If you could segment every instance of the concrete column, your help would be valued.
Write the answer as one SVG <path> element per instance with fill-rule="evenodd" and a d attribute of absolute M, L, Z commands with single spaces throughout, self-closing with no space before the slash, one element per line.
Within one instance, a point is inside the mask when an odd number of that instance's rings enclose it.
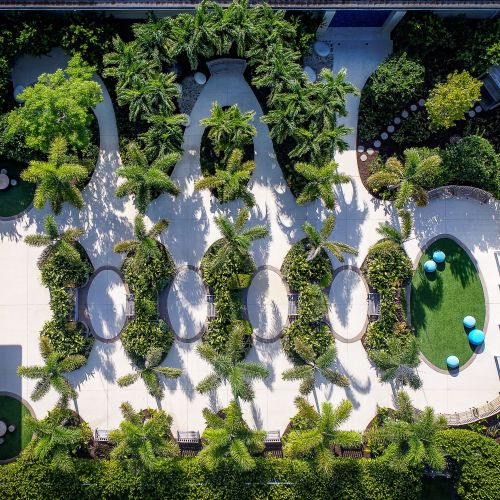
<path fill-rule="evenodd" d="M 381 30 L 385 33 L 390 34 L 393 29 L 394 29 L 404 16 L 407 12 L 404 10 L 395 10 L 397 11 L 392 11 L 391 13 L 384 24 Z"/>
<path fill-rule="evenodd" d="M 323 22 L 321 27 L 317 30 L 317 37 L 319 38 L 320 35 L 325 33 L 329 26 L 331 21 L 332 20 L 334 16 L 336 11 L 334 10 L 328 10 L 324 12 Z"/>

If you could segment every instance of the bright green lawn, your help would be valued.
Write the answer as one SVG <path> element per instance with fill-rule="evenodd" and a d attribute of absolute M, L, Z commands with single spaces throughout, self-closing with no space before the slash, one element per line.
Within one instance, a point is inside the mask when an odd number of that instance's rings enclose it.
<path fill-rule="evenodd" d="M 0 445 L 0 460 L 8 459 L 17 456 L 24 447 L 29 443 L 31 436 L 23 427 L 22 420 L 25 415 L 29 415 L 29 411 L 23 404 L 13 397 L 7 396 L 0 396 L 0 419 L 8 425 L 14 424 L 16 428 L 14 432 L 7 432 L 3 437 L 5 442 Z"/>
<path fill-rule="evenodd" d="M 477 328 L 483 329 L 485 316 L 485 301 L 481 283 L 477 270 L 465 251 L 451 239 L 443 238 L 429 246 L 421 259 L 412 281 L 411 300 L 411 322 L 420 340 L 422 353 L 432 363 L 439 368 L 446 369 L 446 358 L 450 355 L 457 355 L 462 366 L 472 355 L 473 350 L 468 341 L 466 332 L 463 326 L 463 318 L 467 315 L 473 315 L 477 321 Z M 424 262 L 432 258 L 433 252 L 438 249 L 446 253 L 446 263 L 439 267 L 434 276 L 426 275 L 422 267 Z"/>
<path fill-rule="evenodd" d="M 10 160 L 0 159 L 0 169 L 6 169 L 9 179 L 16 179 L 18 183 L 16 186 L 9 186 L 4 190 L 0 190 L 0 216 L 6 217 L 16 215 L 28 207 L 33 199 L 36 185 L 23 181 L 20 177 L 20 172 L 26 168 L 26 165 Z"/>

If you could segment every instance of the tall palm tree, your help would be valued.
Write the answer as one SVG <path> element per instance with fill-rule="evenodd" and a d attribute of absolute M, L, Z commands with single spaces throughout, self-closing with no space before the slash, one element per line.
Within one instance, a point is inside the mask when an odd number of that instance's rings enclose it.
<path fill-rule="evenodd" d="M 380 223 L 378 229 L 377 227 L 377 232 L 386 239 L 390 240 L 401 246 L 410 236 L 412 228 L 412 220 L 410 212 L 406 210 L 399 210 L 398 214 L 402 220 L 401 229 L 399 229 L 387 223 Z"/>
<path fill-rule="evenodd" d="M 208 442 L 197 456 L 198 460 L 208 468 L 213 469 L 225 458 L 231 459 L 243 472 L 255 468 L 255 461 L 252 455 L 262 452 L 264 448 L 264 440 L 266 435 L 265 431 L 255 431 L 249 428 L 243 419 L 240 406 L 233 400 L 224 411 L 224 418 L 206 408 L 202 411 L 207 425 L 202 437 Z"/>
<path fill-rule="evenodd" d="M 358 251 L 354 248 L 347 244 L 328 240 L 335 227 L 336 219 L 335 215 L 331 215 L 326 218 L 319 232 L 310 222 L 306 221 L 302 226 L 303 231 L 307 234 L 307 241 L 309 249 L 309 253 L 306 260 L 311 261 L 320 253 L 321 249 L 329 250 L 341 263 L 345 261 L 343 253 L 348 253 L 353 255 L 357 255 Z"/>
<path fill-rule="evenodd" d="M 394 157 L 389 158 L 381 169 L 370 176 L 367 181 L 368 187 L 376 193 L 384 189 L 395 192 L 395 205 L 397 209 L 402 209 L 411 199 L 415 202 L 417 206 L 425 206 L 428 200 L 426 191 L 424 186 L 427 173 L 434 175 L 436 170 L 440 167 L 442 160 L 440 156 L 431 150 L 423 148 L 410 148 L 404 151 L 404 165 L 401 161 Z"/>
<path fill-rule="evenodd" d="M 163 395 L 163 388 L 160 382 L 160 375 L 165 377 L 174 379 L 180 377 L 182 373 L 181 369 L 159 366 L 162 360 L 163 354 L 163 349 L 159 348 L 152 348 L 148 353 L 143 367 L 136 367 L 136 372 L 128 374 L 117 379 L 117 384 L 121 387 L 125 387 L 130 385 L 137 381 L 140 378 L 142 378 L 150 395 L 157 398 L 161 398 Z"/>
<path fill-rule="evenodd" d="M 404 391 L 399 391 L 396 397 L 396 407 L 395 418 L 388 418 L 381 427 L 375 431 L 375 438 L 387 446 L 383 454 L 389 465 L 397 470 L 403 470 L 409 467 L 417 467 L 428 466 L 435 470 L 443 470 L 446 464 L 444 454 L 437 441 L 437 433 L 447 428 L 446 419 L 442 416 L 436 416 L 432 408 L 426 407 L 422 412 L 416 413 L 411 406 L 410 399 Z"/>
<path fill-rule="evenodd" d="M 233 43 L 236 48 L 237 57 L 244 57 L 246 52 L 247 48 L 251 46 L 255 36 L 256 29 L 249 5 L 247 0 L 235 0 L 229 4 L 226 8 L 222 10 L 222 15 L 220 25 L 223 32 L 227 35 L 220 37 L 228 40 L 224 45 L 225 53 L 229 52 Z"/>
<path fill-rule="evenodd" d="M 43 208 L 47 202 L 50 202 L 53 211 L 57 214 L 61 211 L 62 203 L 67 202 L 79 209 L 83 207 L 84 202 L 81 192 L 75 184 L 84 180 L 88 177 L 88 170 L 83 166 L 75 164 L 67 163 L 67 142 L 63 137 L 57 137 L 51 144 L 47 161 L 31 161 L 26 169 L 20 173 L 23 180 L 37 184 L 34 197 L 34 206 L 39 209 Z"/>
<path fill-rule="evenodd" d="M 348 400 L 343 400 L 335 409 L 329 401 L 322 403 L 321 412 L 317 412 L 305 399 L 298 397 L 295 401 L 300 413 L 308 423 L 310 430 L 292 430 L 284 448 L 285 455 L 294 458 L 301 458 L 313 456 L 318 468 L 325 473 L 331 472 L 334 461 L 334 454 L 332 450 L 334 445 L 349 447 L 360 445 L 362 441 L 360 433 L 349 431 L 342 431 L 337 428 L 348 419 L 352 410 L 352 403 Z"/>
<path fill-rule="evenodd" d="M 80 255 L 75 246 L 79 238 L 84 234 L 84 229 L 72 227 L 59 232 L 55 218 L 51 215 L 47 215 L 44 219 L 44 233 L 29 235 L 25 236 L 25 241 L 28 245 L 38 247 L 45 247 L 38 260 L 39 269 L 55 253 L 63 254 L 68 260 L 80 260 Z"/>
<path fill-rule="evenodd" d="M 154 61 L 159 68 L 164 63 L 169 63 L 173 58 L 172 49 L 175 43 L 172 33 L 173 17 L 165 17 L 158 19 L 153 14 L 149 14 L 146 22 L 137 23 L 132 25 L 132 30 L 134 34 L 135 41 L 140 50 L 141 56 L 148 61 Z"/>
<path fill-rule="evenodd" d="M 195 189 L 216 189 L 219 200 L 223 203 L 239 198 L 242 198 L 248 206 L 253 206 L 255 202 L 254 196 L 246 187 L 247 184 L 255 167 L 255 161 L 250 161 L 242 162 L 243 158 L 243 152 L 239 149 L 234 149 L 227 160 L 225 167 L 219 167 L 216 165 L 214 174 L 205 177 L 195 183 Z"/>
<path fill-rule="evenodd" d="M 336 350 L 333 344 L 321 356 L 317 356 L 312 348 L 299 338 L 296 338 L 294 343 L 296 352 L 303 362 L 303 364 L 298 365 L 286 370 L 282 373 L 283 380 L 300 380 L 301 382 L 299 389 L 300 394 L 307 395 L 313 391 L 315 382 L 315 376 L 319 374 L 323 375 L 329 382 L 340 387 L 349 387 L 349 380 L 343 375 L 331 368 L 332 363 L 336 357 Z"/>
<path fill-rule="evenodd" d="M 316 165 L 309 163 L 300 162 L 295 165 L 295 170 L 306 179 L 306 184 L 297 199 L 298 204 L 304 204 L 318 199 L 322 200 L 327 208 L 331 209 L 335 209 L 335 194 L 333 188 L 333 184 L 340 184 L 347 183 L 351 180 L 348 175 L 338 173 L 338 165 L 333 161 L 329 161 L 324 164 Z"/>
<path fill-rule="evenodd" d="M 223 152 L 227 155 L 235 148 L 241 148 L 245 145 L 251 143 L 256 133 L 256 128 L 249 123 L 255 115 L 254 111 L 241 112 L 237 104 L 231 106 L 225 109 L 216 102 L 212 104 L 210 117 L 200 120 L 200 124 L 210 128 L 208 133 L 208 137 L 212 142 L 217 153 Z"/>
<path fill-rule="evenodd" d="M 164 114 L 147 115 L 145 119 L 149 126 L 147 130 L 139 136 L 145 152 L 149 158 L 155 158 L 176 152 L 180 153 L 183 139 L 183 131 L 182 126 L 187 125 L 188 121 L 188 116 L 184 114 Z"/>
<path fill-rule="evenodd" d="M 117 243 L 114 247 L 114 251 L 118 253 L 130 254 L 134 254 L 146 257 L 147 258 L 161 258 L 161 252 L 157 238 L 168 226 L 168 221 L 164 219 L 161 219 L 153 225 L 153 226 L 148 232 L 146 229 L 143 216 L 137 215 L 134 222 L 134 240 L 127 240 Z"/>
<path fill-rule="evenodd" d="M 197 391 L 203 394 L 216 390 L 222 383 L 227 381 L 230 385 L 233 397 L 237 403 L 240 398 L 245 401 L 251 401 L 254 397 L 254 392 L 251 384 L 253 380 L 266 378 L 269 374 L 268 370 L 262 363 L 254 362 L 247 362 L 242 359 L 244 356 L 244 328 L 238 323 L 233 327 L 231 331 L 225 348 L 225 352 L 221 353 L 207 343 L 202 343 L 198 345 L 197 350 L 200 356 L 212 366 L 213 372 L 202 380 L 196 387 Z"/>
<path fill-rule="evenodd" d="M 222 214 L 217 215 L 214 219 L 217 226 L 222 234 L 222 238 L 213 258 L 210 266 L 212 270 L 222 269 L 227 262 L 232 260 L 235 255 L 238 258 L 244 258 L 247 254 L 252 242 L 268 235 L 268 229 L 262 225 L 254 226 L 245 230 L 245 225 L 249 218 L 249 213 L 248 208 L 244 207 L 239 210 L 235 223 L 231 223 L 227 217 Z"/>
<path fill-rule="evenodd" d="M 135 412 L 129 402 L 123 402 L 120 407 L 124 419 L 120 424 L 119 429 L 114 430 L 109 433 L 109 439 L 115 446 L 111 452 L 111 458 L 119 460 L 130 459 L 137 468 L 142 467 L 149 470 L 154 469 L 158 463 L 158 458 L 174 457 L 179 455 L 178 445 L 172 438 L 170 428 L 173 418 L 162 410 L 148 410 L 144 412 Z"/>
<path fill-rule="evenodd" d="M 159 157 L 153 162 L 149 164 L 146 154 L 139 148 L 137 144 L 132 142 L 128 147 L 126 164 L 118 169 L 117 173 L 120 177 L 124 177 L 127 180 L 119 186 L 116 191 L 116 196 L 120 198 L 129 195 L 133 195 L 138 211 L 142 214 L 144 214 L 150 202 L 161 193 L 167 192 L 176 197 L 180 191 L 178 187 L 170 178 L 168 173 L 180 159 L 179 153 L 170 153 L 164 156 Z"/>
<path fill-rule="evenodd" d="M 52 419 L 48 419 L 38 420 L 30 415 L 26 415 L 23 420 L 25 431 L 33 435 L 32 440 L 23 451 L 23 456 L 45 461 L 51 461 L 54 466 L 64 472 L 70 472 L 74 470 L 74 466 L 71 458 L 73 450 L 84 442 L 85 438 L 83 429 L 78 427 L 76 428 L 66 427 Z"/>
<path fill-rule="evenodd" d="M 417 339 L 413 338 L 408 342 L 404 343 L 395 338 L 389 338 L 387 342 L 387 348 L 373 351 L 370 353 L 370 357 L 380 371 L 380 379 L 384 382 L 394 382 L 397 386 L 402 385 L 408 385 L 414 389 L 418 389 L 422 386 L 422 382 L 419 376 L 414 370 L 420 363 L 419 355 L 420 351 Z"/>
<path fill-rule="evenodd" d="M 65 378 L 64 373 L 70 372 L 78 369 L 86 363 L 86 358 L 81 355 L 72 355 L 62 358 L 59 353 L 54 350 L 48 338 L 41 336 L 39 345 L 40 347 L 40 352 L 45 363 L 43 366 L 18 366 L 17 373 L 22 376 L 31 379 L 38 379 L 31 395 L 32 401 L 38 401 L 49 392 L 51 386 L 60 396 L 58 406 L 66 406 L 70 398 L 76 398 L 77 394 L 75 390 L 67 379 Z"/>

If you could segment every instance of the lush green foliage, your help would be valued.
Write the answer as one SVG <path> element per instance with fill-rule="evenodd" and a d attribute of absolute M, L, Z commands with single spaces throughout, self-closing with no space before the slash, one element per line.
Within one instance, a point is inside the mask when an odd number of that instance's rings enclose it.
<path fill-rule="evenodd" d="M 54 319 L 46 322 L 43 326 L 40 335 L 49 339 L 55 350 L 63 357 L 75 355 L 83 355 L 86 359 L 90 354 L 94 341 L 94 337 L 87 333 L 86 329 L 82 323 L 68 322 L 59 321 Z"/>
<path fill-rule="evenodd" d="M 326 352 L 333 343 L 333 336 L 327 324 L 321 322 L 317 323 L 308 323 L 304 321 L 303 322 L 300 317 L 294 321 L 285 329 L 282 341 L 282 345 L 283 349 L 289 358 L 296 364 L 302 364 L 303 361 L 300 355 L 296 350 L 295 341 L 298 339 L 312 348 L 316 356 L 320 356 Z"/>

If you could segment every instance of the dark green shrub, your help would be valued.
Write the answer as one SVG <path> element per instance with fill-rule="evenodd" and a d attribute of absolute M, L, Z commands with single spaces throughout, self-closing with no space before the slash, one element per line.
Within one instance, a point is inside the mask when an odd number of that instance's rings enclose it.
<path fill-rule="evenodd" d="M 63 288 L 52 288 L 50 291 L 50 307 L 52 311 L 53 315 L 53 320 L 58 323 L 64 324 L 67 320 L 68 316 L 70 313 L 74 305 L 74 294 L 71 292 Z"/>
<path fill-rule="evenodd" d="M 318 285 L 312 284 L 308 284 L 302 288 L 298 301 L 298 313 L 301 321 L 310 322 L 317 322 L 323 319 L 327 313 L 328 307 L 326 296 Z"/>
<path fill-rule="evenodd" d="M 305 343 L 312 348 L 318 357 L 325 352 L 329 346 L 333 343 L 334 339 L 329 327 L 324 323 L 309 323 L 304 321 L 300 318 L 294 321 L 286 328 L 282 340 L 283 349 L 289 358 L 296 363 L 303 362 L 296 352 L 294 343 L 296 338 L 300 338 Z"/>
<path fill-rule="evenodd" d="M 420 145 L 425 143 L 430 137 L 432 133 L 430 129 L 427 112 L 424 107 L 415 112 L 411 113 L 408 118 L 402 121 L 391 136 L 391 140 L 400 145 L 406 148 Z"/>
<path fill-rule="evenodd" d="M 63 323 L 50 320 L 45 323 L 39 335 L 49 338 L 54 348 L 63 358 L 70 355 L 81 355 L 88 357 L 93 347 L 94 339 L 93 335 L 88 335 L 84 325 L 82 323 L 68 322 Z"/>
<path fill-rule="evenodd" d="M 77 287 L 81 286 L 87 281 L 88 277 L 92 271 L 91 265 L 85 260 L 81 259 L 79 260 L 69 259 L 61 253 L 56 253 L 46 260 L 41 270 L 42 283 L 49 288 Z"/>

